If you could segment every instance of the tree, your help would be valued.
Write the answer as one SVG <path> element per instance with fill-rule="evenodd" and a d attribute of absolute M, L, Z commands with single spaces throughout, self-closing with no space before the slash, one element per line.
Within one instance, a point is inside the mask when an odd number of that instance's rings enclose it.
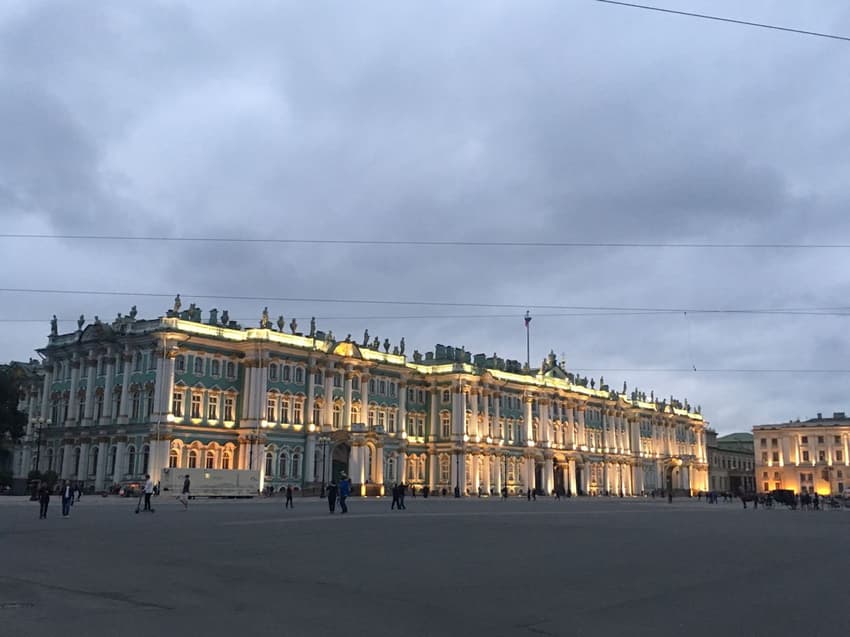
<path fill-rule="evenodd" d="M 18 406 L 21 384 L 19 375 L 12 367 L 0 367 L 0 468 L 6 468 L 10 466 L 11 448 L 14 442 L 24 434 L 27 419 L 27 415 L 18 410 Z"/>
<path fill-rule="evenodd" d="M 9 437 L 13 441 L 21 437 L 25 430 L 27 415 L 18 409 L 20 390 L 20 380 L 11 368 L 0 369 L 0 444 Z"/>

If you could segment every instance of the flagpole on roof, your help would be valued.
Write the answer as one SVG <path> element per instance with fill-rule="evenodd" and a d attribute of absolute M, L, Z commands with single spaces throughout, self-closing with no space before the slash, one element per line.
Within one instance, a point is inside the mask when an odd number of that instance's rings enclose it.
<path fill-rule="evenodd" d="M 532 319 L 530 313 L 527 309 L 524 319 L 526 331 L 527 339 L 527 357 L 526 366 L 529 371 L 530 369 L 530 323 Z"/>

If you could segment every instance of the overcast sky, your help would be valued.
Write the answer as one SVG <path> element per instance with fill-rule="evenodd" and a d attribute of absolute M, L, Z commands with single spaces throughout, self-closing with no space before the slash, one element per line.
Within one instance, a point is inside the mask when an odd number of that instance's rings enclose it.
<path fill-rule="evenodd" d="M 516 2 L 52 2 L 0 1 L 0 232 L 9 233 L 90 234 L 400 240 L 756 243 L 850 242 L 847 187 L 850 150 L 850 43 L 611 6 L 587 0 Z M 524 360 L 523 311 L 532 310 L 532 365 L 552 350 L 582 374 L 701 404 L 705 417 L 723 434 L 755 425 L 850 409 L 850 373 L 752 373 L 705 371 L 747 369 L 850 369 L 847 316 L 697 313 L 586 316 L 540 306 L 714 309 L 849 307 L 848 250 L 454 247 L 108 242 L 0 239 L 1 287 L 162 293 L 164 298 L 0 293 L 0 360 L 26 359 L 45 343 L 52 313 L 61 318 L 60 331 L 72 331 L 79 314 L 110 320 L 136 303 L 143 318 L 163 315 L 176 293 L 206 310 L 213 306 L 255 326 L 263 307 L 306 325 L 311 315 L 337 336 L 371 334 L 424 352 L 438 343 Z M 844 3 L 812 3 L 663 0 L 662 6 L 850 36 L 850 8 Z M 199 295 L 516 304 L 516 309 L 200 299 Z"/>

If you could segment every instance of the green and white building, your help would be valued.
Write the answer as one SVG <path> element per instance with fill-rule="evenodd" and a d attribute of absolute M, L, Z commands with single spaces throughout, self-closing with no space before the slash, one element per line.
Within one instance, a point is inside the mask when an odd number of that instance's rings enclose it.
<path fill-rule="evenodd" d="M 436 493 L 498 494 L 505 485 L 510 493 L 525 493 L 530 487 L 545 492 L 630 495 L 669 486 L 682 492 L 708 489 L 705 422 L 699 411 L 673 399 L 660 401 L 633 390 L 630 396 L 568 373 L 551 353 L 539 369 L 526 370 L 518 363 L 439 344 L 432 352 L 405 356 L 403 342 L 391 352 L 389 342 L 338 340 L 312 327 L 307 334 L 284 330 L 282 319 L 274 330 L 265 313 L 259 328 L 244 329 L 233 322 L 221 323 L 215 310 L 204 323 L 197 308 L 180 312 L 179 304 L 163 318 L 136 320 L 135 311 L 108 324 L 99 322 L 59 335 L 54 322 L 47 346 L 37 350 L 43 361 L 26 382 L 22 405 L 29 415 L 27 433 L 15 448 L 14 473 L 24 478 L 31 469 L 50 470 L 99 491 L 141 479 L 146 472 L 157 477 L 163 467 L 258 470 L 263 485 L 278 490 L 288 485 L 310 492 L 344 472 L 351 477 L 356 494 L 377 495 L 397 481 Z"/>

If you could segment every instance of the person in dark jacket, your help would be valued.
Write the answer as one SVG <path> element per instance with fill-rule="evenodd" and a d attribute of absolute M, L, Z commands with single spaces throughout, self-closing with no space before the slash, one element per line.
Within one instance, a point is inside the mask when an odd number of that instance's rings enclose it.
<path fill-rule="evenodd" d="M 398 504 L 400 509 L 406 509 L 405 502 L 404 503 L 406 493 L 407 485 L 403 482 L 398 485 Z"/>
<path fill-rule="evenodd" d="M 47 519 L 47 512 L 50 499 L 50 491 L 46 483 L 42 483 L 39 493 L 40 512 L 39 519 Z"/>
<path fill-rule="evenodd" d="M 340 483 L 339 484 L 339 501 L 342 514 L 344 514 L 348 512 L 346 501 L 347 497 L 350 495 L 351 489 L 351 483 L 346 474 L 342 474 Z"/>
<path fill-rule="evenodd" d="M 74 496 L 72 487 L 69 481 L 64 481 L 61 491 L 62 507 L 62 513 L 63 517 L 67 517 L 70 513 L 71 506 Z"/>
<path fill-rule="evenodd" d="M 332 515 L 335 511 L 336 502 L 338 495 L 338 489 L 336 484 L 332 480 L 327 489 L 326 493 L 329 509 L 329 511 Z"/>
<path fill-rule="evenodd" d="M 293 491 L 291 486 L 287 486 L 285 494 L 285 508 L 294 508 L 293 499 Z"/>
<path fill-rule="evenodd" d="M 399 498 L 399 488 L 397 484 L 393 484 L 392 489 L 392 497 L 391 510 L 396 508 L 400 509 Z"/>

